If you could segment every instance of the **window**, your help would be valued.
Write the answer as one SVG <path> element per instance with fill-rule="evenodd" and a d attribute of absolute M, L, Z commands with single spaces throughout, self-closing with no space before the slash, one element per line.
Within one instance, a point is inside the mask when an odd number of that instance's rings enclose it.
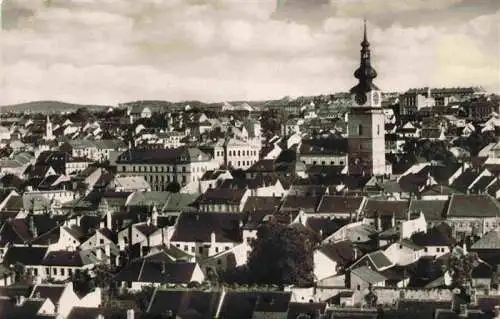
<path fill-rule="evenodd" d="M 126 166 L 122 166 L 122 171 L 125 172 L 126 170 Z"/>
<path fill-rule="evenodd" d="M 186 245 L 184 245 L 184 250 L 187 251 L 188 251 L 188 246 Z"/>
<path fill-rule="evenodd" d="M 378 124 L 377 127 L 377 135 L 380 135 L 380 124 Z"/>
<path fill-rule="evenodd" d="M 65 269 L 64 268 L 60 268 L 60 275 L 63 276 L 65 275 Z"/>
<path fill-rule="evenodd" d="M 57 268 L 53 268 L 53 275 L 57 275 Z"/>
<path fill-rule="evenodd" d="M 360 123 L 358 126 L 358 135 L 363 135 L 363 127 Z"/>
<path fill-rule="evenodd" d="M 193 252 L 195 252 L 195 247 L 193 247 L 195 246 L 191 247 L 191 252 L 195 253 Z"/>
<path fill-rule="evenodd" d="M 229 250 L 230 248 L 231 247 L 227 246 L 226 245 L 225 250 Z"/>
<path fill-rule="evenodd" d="M 357 290 L 360 291 L 360 287 L 361 288 L 359 284 L 357 286 Z"/>
<path fill-rule="evenodd" d="M 428 250 L 426 246 L 424 249 L 424 252 L 427 252 Z"/>
<path fill-rule="evenodd" d="M 215 252 L 218 253 L 219 252 L 219 248 L 217 247 L 215 247 Z"/>
<path fill-rule="evenodd" d="M 219 265 L 223 264 L 222 263 L 222 262 L 219 258 L 217 261 L 218 266 Z"/>
<path fill-rule="evenodd" d="M 104 244 L 104 239 L 100 239 L 100 244 Z"/>
<path fill-rule="evenodd" d="M 45 269 L 46 275 L 50 275 L 50 271 L 49 267 L 46 267 Z"/>
<path fill-rule="evenodd" d="M 73 271 L 70 267 L 68 270 L 68 275 L 71 276 L 73 275 Z"/>
<path fill-rule="evenodd" d="M 202 254 L 203 252 L 203 247 L 199 247 L 199 253 Z"/>

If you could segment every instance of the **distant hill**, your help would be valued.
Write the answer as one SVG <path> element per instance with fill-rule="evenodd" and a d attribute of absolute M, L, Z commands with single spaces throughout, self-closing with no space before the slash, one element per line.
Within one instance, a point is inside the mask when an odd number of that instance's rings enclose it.
<path fill-rule="evenodd" d="M 86 108 L 92 111 L 105 110 L 111 106 L 99 105 L 89 105 L 75 104 L 56 101 L 35 101 L 31 102 L 16 104 L 12 105 L 0 106 L 0 113 L 7 113 L 11 112 L 20 113 L 56 113 L 71 112 L 75 111 L 80 108 Z"/>

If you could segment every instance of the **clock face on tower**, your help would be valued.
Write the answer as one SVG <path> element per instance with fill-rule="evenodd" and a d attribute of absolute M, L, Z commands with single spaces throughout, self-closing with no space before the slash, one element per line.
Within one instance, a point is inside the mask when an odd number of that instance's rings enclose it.
<path fill-rule="evenodd" d="M 358 105 L 364 105 L 366 103 L 367 99 L 366 95 L 361 93 L 359 93 L 355 95 L 355 100 Z"/>

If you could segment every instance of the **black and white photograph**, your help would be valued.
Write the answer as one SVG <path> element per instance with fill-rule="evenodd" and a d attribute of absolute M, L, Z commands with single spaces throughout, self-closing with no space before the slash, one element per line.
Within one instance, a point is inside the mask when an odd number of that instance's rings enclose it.
<path fill-rule="evenodd" d="M 0 0 L 0 318 L 14 319 L 500 319 L 500 0 Z"/>

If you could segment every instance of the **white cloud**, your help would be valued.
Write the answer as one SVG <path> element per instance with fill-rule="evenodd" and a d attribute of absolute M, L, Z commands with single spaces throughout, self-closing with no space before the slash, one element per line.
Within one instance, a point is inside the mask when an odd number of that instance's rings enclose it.
<path fill-rule="evenodd" d="M 315 94 L 345 90 L 356 84 L 352 74 L 359 60 L 359 44 L 362 33 L 362 23 L 359 17 L 330 17 L 318 29 L 291 22 L 270 20 L 275 1 L 259 0 L 246 1 L 234 0 L 85 0 L 74 2 L 53 0 L 53 7 L 35 6 L 35 15 L 18 21 L 18 28 L 6 30 L 1 36 L 3 62 L 0 104 L 31 100 L 54 99 L 84 103 L 112 103 L 140 99 L 157 99 L 176 100 L 191 99 L 214 100 L 276 98 L 286 95 Z M 395 24 L 385 30 L 370 24 L 370 39 L 373 48 L 374 64 L 380 75 L 376 82 L 385 90 L 404 89 L 410 86 L 481 84 L 498 91 L 498 61 L 492 41 L 498 45 L 498 35 L 495 23 L 499 12 L 449 27 L 426 26 L 404 27 Z M 421 0 L 389 5 L 392 10 L 420 10 L 430 2 Z M 443 8 L 457 1 L 432 2 L 433 8 Z M 344 12 L 350 11 L 350 4 L 338 1 Z"/>

